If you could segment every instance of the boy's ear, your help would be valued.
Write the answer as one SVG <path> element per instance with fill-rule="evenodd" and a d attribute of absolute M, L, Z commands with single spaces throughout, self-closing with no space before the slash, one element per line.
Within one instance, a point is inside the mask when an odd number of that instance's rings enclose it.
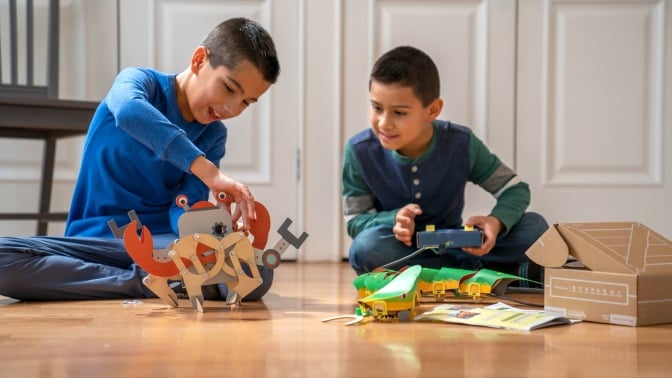
<path fill-rule="evenodd" d="M 438 117 L 442 110 L 443 106 L 443 100 L 440 98 L 436 98 L 428 107 L 429 111 L 427 115 L 428 121 L 433 121 Z"/>
<path fill-rule="evenodd" d="M 192 55 L 191 61 L 190 68 L 193 73 L 198 73 L 200 69 L 205 63 L 207 56 L 207 49 L 203 46 L 199 46 Z"/>

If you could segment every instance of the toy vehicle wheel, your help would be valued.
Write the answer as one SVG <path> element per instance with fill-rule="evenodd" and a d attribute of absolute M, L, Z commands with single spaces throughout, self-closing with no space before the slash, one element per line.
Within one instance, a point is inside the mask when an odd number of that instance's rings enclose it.
<path fill-rule="evenodd" d="M 276 250 L 272 249 L 267 249 L 269 250 L 264 251 L 261 257 L 263 266 L 270 269 L 274 269 L 278 267 L 281 263 L 281 259 L 280 255 Z"/>
<path fill-rule="evenodd" d="M 397 315 L 400 322 L 409 322 L 410 320 L 411 315 L 410 311 L 406 310 L 405 310 L 398 312 L 398 315 Z"/>

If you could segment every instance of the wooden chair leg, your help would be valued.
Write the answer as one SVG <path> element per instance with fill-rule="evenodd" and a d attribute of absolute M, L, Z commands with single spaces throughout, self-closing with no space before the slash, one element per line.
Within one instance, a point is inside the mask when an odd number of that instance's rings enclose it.
<path fill-rule="evenodd" d="M 50 135 L 45 141 L 40 191 L 39 214 L 37 228 L 37 235 L 46 235 L 48 230 L 48 226 L 50 214 L 50 206 L 53 183 L 55 161 L 56 143 L 56 138 Z"/>

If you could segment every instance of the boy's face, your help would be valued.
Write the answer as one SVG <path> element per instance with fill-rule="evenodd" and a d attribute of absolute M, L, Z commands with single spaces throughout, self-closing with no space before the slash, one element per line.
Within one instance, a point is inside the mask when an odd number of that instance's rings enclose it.
<path fill-rule="evenodd" d="M 395 150 L 406 157 L 417 158 L 425 152 L 431 140 L 433 130 L 431 124 L 440 112 L 442 105 L 441 99 L 437 99 L 428 106 L 423 108 L 422 102 L 415 95 L 412 88 L 394 83 L 386 84 L 372 81 L 370 85 L 370 116 L 371 126 L 383 147 L 390 150 Z"/>
<path fill-rule="evenodd" d="M 259 70 L 247 60 L 242 61 L 236 68 L 230 69 L 221 65 L 215 68 L 210 65 L 205 48 L 202 48 L 201 55 L 197 56 L 198 49 L 194 56 L 191 69 L 195 76 L 193 83 L 186 88 L 186 94 L 190 116 L 185 115 L 186 120 L 192 118 L 200 123 L 205 124 L 238 116 L 251 104 L 257 102 L 258 98 L 270 87 L 270 83 L 264 80 L 263 76 Z"/>

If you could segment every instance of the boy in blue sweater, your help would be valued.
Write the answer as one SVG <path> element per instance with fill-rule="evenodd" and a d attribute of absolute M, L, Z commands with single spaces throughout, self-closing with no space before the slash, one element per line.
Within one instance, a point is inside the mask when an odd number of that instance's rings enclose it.
<path fill-rule="evenodd" d="M 154 297 L 141 281 L 146 274 L 135 265 L 126 252 L 121 240 L 116 240 L 108 226 L 110 219 L 121 225 L 128 223 L 128 210 L 134 210 L 142 223 L 152 231 L 155 248 L 162 248 L 178 237 L 177 220 L 184 211 L 174 202 L 178 195 L 185 194 L 191 204 L 208 199 L 210 191 L 231 193 L 237 205 L 233 221 L 242 216 L 243 229 L 247 231 L 254 216 L 254 198 L 247 187 L 219 170 L 219 162 L 224 156 L 228 130 L 221 120 L 236 117 L 260 98 L 278 78 L 280 68 L 273 40 L 258 23 L 244 18 L 235 18 L 223 22 L 211 30 L 194 52 L 187 68 L 179 74 L 169 74 L 146 68 L 128 68 L 120 72 L 92 119 L 84 147 L 81 169 L 75 188 L 64 237 L 0 238 L 0 294 L 22 300 L 55 300 Z M 247 300 L 260 298 L 271 287 L 272 270 L 260 268 L 264 284 L 248 295 Z M 207 299 L 226 298 L 225 285 L 204 289 Z"/>
<path fill-rule="evenodd" d="M 353 239 L 349 254 L 349 262 L 358 275 L 400 260 L 393 268 L 417 264 L 431 268 L 449 267 L 472 269 L 488 268 L 540 280 L 541 269 L 526 258 L 525 252 L 548 227 L 543 217 L 536 213 L 525 212 L 530 200 L 529 186 L 520 180 L 514 171 L 503 163 L 466 127 L 437 119 L 442 109 L 438 70 L 431 58 L 423 52 L 413 47 L 401 46 L 386 52 L 373 66 L 369 83 L 371 128 L 358 133 L 345 146 L 342 179 L 343 204 L 348 233 Z M 438 228 L 461 228 L 463 224 L 476 227 L 483 232 L 485 242 L 479 247 L 449 248 L 442 254 L 425 251 L 409 258 L 417 249 L 415 234 L 429 224 Z M 465 186 L 470 180 L 496 197 L 496 204 L 489 215 L 476 215 L 462 220 Z"/>

